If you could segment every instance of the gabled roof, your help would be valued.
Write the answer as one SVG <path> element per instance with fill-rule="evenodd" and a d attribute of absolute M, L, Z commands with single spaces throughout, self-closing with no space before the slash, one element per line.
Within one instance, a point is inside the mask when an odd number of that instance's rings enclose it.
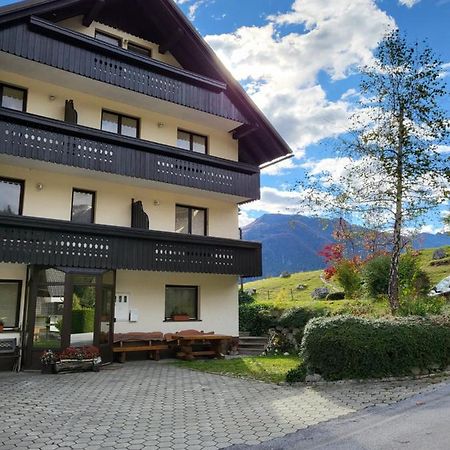
<path fill-rule="evenodd" d="M 250 123 L 236 130 L 235 137 L 239 138 L 239 159 L 244 162 L 259 165 L 291 155 L 292 151 L 283 139 L 246 93 L 240 84 L 234 79 L 209 46 L 178 7 L 173 0 L 26 0 L 0 8 L 0 24 L 25 18 L 34 14 L 54 22 L 83 14 L 86 24 L 95 20 L 158 44 L 161 52 L 170 51 L 185 69 L 223 82 L 227 84 L 226 94 Z"/>

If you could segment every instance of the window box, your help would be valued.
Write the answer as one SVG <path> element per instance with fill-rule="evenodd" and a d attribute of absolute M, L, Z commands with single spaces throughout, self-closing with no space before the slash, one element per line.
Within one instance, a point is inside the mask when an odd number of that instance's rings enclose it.
<path fill-rule="evenodd" d="M 175 321 L 190 321 L 190 315 L 188 314 L 173 314 L 171 317 L 172 320 Z"/>

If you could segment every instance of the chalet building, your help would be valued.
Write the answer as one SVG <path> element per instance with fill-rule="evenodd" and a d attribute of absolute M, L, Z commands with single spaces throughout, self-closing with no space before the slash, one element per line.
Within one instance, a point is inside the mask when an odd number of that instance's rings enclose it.
<path fill-rule="evenodd" d="M 238 336 L 238 277 L 261 275 L 261 244 L 239 240 L 238 206 L 260 198 L 260 167 L 290 155 L 290 149 L 221 63 L 172 0 L 28 0 L 0 8 L 0 319 L 5 323 L 0 339 L 15 338 L 22 351 L 21 361 L 24 368 L 37 368 L 42 349 L 61 349 L 71 345 L 96 344 L 106 362 L 112 359 L 113 333 L 140 331 L 174 332 L 187 327 Z M 174 319 L 184 314 L 184 323 Z"/>

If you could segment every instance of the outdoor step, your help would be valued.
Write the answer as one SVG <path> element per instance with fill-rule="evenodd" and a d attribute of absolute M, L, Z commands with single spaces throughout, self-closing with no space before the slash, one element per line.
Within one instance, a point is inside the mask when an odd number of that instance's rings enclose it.
<path fill-rule="evenodd" d="M 259 344 L 245 343 L 240 343 L 239 346 L 241 348 L 264 348 L 266 347 L 266 343 Z"/>
<path fill-rule="evenodd" d="M 263 350 L 254 350 L 244 349 L 240 349 L 239 352 L 240 355 L 257 356 L 261 355 L 263 352 Z"/>

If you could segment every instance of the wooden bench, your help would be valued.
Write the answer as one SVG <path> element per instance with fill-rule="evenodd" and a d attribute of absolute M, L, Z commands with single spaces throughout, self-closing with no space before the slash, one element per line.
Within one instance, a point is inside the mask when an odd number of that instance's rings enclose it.
<path fill-rule="evenodd" d="M 132 333 L 114 334 L 114 340 L 113 353 L 118 354 L 120 363 L 125 363 L 126 359 L 126 354 L 129 352 L 148 352 L 148 358 L 157 361 L 160 359 L 160 350 L 168 350 L 168 346 L 164 341 L 163 333 L 154 332 L 152 333 Z"/>
<path fill-rule="evenodd" d="M 186 360 L 192 360 L 198 357 L 208 356 L 223 359 L 224 357 L 223 348 L 226 343 L 232 340 L 232 336 L 218 335 L 213 332 L 206 333 L 201 331 L 193 330 L 185 330 L 180 332 L 171 334 L 166 334 L 165 339 L 169 342 L 176 342 L 176 357 Z"/>

